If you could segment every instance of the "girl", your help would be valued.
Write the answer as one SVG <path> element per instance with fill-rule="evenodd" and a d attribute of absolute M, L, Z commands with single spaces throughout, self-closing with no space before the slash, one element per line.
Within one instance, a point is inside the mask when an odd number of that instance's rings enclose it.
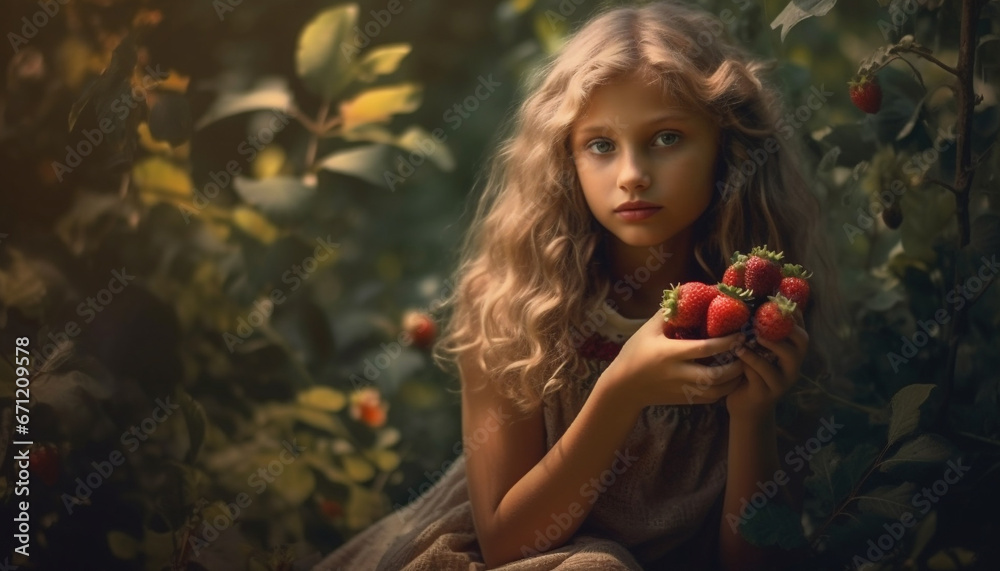
<path fill-rule="evenodd" d="M 777 92 L 763 82 L 764 67 L 722 39 L 717 20 L 693 7 L 666 2 L 605 10 L 574 35 L 538 75 L 535 88 L 514 117 L 513 132 L 496 155 L 453 281 L 450 321 L 433 354 L 439 365 L 455 363 L 460 381 L 464 451 L 424 496 L 373 525 L 326 558 L 316 569 L 524 569 L 754 569 L 767 553 L 745 542 L 737 530 L 742 498 L 749 498 L 780 469 L 776 447 L 775 404 L 801 374 L 826 364 L 803 325 L 820 330 L 832 290 L 820 276 L 832 273 L 819 233 L 818 207 L 795 166 L 796 156 L 776 138 L 781 105 Z M 814 271 L 812 304 L 784 343 L 759 342 L 777 357 L 775 364 L 742 346 L 743 334 L 708 340 L 673 340 L 663 336 L 662 290 L 684 280 L 718 283 L 732 253 L 764 244 Z M 695 360 L 717 358 L 721 364 L 706 367 Z M 786 488 L 772 501 L 789 501 Z"/>

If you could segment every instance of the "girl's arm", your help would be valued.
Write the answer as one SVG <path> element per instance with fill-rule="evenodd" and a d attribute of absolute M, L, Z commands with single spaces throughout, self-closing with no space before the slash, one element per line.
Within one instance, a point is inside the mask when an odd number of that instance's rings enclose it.
<path fill-rule="evenodd" d="M 730 418 L 727 481 L 719 537 L 720 564 L 724 571 L 740 571 L 761 569 L 765 563 L 770 563 L 781 552 L 776 548 L 759 548 L 747 542 L 738 531 L 739 521 L 744 514 L 751 514 L 754 507 L 751 502 L 754 494 L 764 493 L 775 486 L 779 489 L 767 501 L 784 503 L 796 509 L 787 488 L 787 475 L 780 471 L 777 448 L 775 410 L 777 402 L 798 380 L 809 342 L 801 314 L 796 311 L 796 324 L 788 338 L 777 343 L 758 337 L 758 343 L 777 357 L 775 364 L 745 346 L 735 352 L 745 365 L 746 382 L 726 397 L 726 403 Z"/>
<path fill-rule="evenodd" d="M 793 506 L 791 495 L 787 489 L 787 477 L 780 473 L 774 409 L 760 417 L 739 417 L 731 418 L 729 430 L 728 471 L 724 503 L 719 532 L 719 545 L 721 568 L 726 571 L 761 569 L 772 554 L 765 548 L 761 548 L 748 543 L 737 530 L 743 516 L 755 517 L 755 508 L 751 502 L 755 494 L 767 495 L 767 491 L 776 488 L 776 492 L 766 501 L 783 503 Z"/>
<path fill-rule="evenodd" d="M 469 492 L 475 526 L 482 554 L 489 569 L 527 556 L 557 548 L 568 541 L 587 517 L 597 498 L 600 475 L 628 457 L 628 452 L 620 448 L 633 428 L 641 411 L 629 406 L 611 387 L 613 383 L 605 370 L 578 415 L 555 445 L 546 452 L 543 418 L 540 411 L 527 418 L 500 420 L 515 408 L 488 383 L 483 390 L 462 390 L 462 419 Z M 483 382 L 485 373 L 474 364 L 475 359 L 465 359 L 462 364 L 463 382 L 478 388 Z"/>

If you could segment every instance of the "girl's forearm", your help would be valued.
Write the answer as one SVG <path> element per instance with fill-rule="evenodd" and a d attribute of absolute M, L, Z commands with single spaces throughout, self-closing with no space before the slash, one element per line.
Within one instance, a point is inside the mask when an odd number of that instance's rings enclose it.
<path fill-rule="evenodd" d="M 587 517 L 600 494 L 606 489 L 601 482 L 602 475 L 608 470 L 617 477 L 631 468 L 637 458 L 622 446 L 637 421 L 640 412 L 629 408 L 620 396 L 613 379 L 604 374 L 599 380 L 578 414 L 562 436 L 540 461 L 519 480 L 502 498 L 481 543 L 484 558 L 489 568 L 520 559 L 528 555 L 557 548 L 569 540 Z"/>
<path fill-rule="evenodd" d="M 775 416 L 773 410 L 761 417 L 747 418 L 731 418 L 729 433 L 728 462 L 728 472 L 719 537 L 719 553 L 721 568 L 725 571 L 742 571 L 762 568 L 770 553 L 767 549 L 755 546 L 746 541 L 737 530 L 744 512 L 744 502 L 751 506 L 752 496 L 763 493 L 761 486 L 766 487 L 773 482 L 779 469 L 779 462 L 777 449 Z M 789 495 L 783 485 L 776 484 L 779 491 L 766 501 L 788 501 Z"/>

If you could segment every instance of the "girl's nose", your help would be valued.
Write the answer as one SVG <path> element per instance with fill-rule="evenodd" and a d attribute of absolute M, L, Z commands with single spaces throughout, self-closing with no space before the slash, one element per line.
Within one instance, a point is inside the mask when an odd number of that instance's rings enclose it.
<path fill-rule="evenodd" d="M 640 191 L 649 187 L 651 183 L 651 179 L 645 159 L 640 152 L 624 150 L 621 154 L 621 163 L 618 178 L 618 188 L 625 191 Z"/>

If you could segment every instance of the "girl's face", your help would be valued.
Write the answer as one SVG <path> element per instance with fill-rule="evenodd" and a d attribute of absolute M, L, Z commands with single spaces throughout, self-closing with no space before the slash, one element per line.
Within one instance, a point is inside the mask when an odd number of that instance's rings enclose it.
<path fill-rule="evenodd" d="M 649 85 L 631 77 L 595 88 L 581 117 L 571 129 L 571 147 L 576 170 L 588 206 L 601 225 L 609 231 L 616 246 L 648 247 L 671 242 L 691 226 L 710 203 L 715 184 L 714 171 L 719 141 L 719 129 L 710 118 L 679 106 L 679 102 L 655 85 Z"/>

